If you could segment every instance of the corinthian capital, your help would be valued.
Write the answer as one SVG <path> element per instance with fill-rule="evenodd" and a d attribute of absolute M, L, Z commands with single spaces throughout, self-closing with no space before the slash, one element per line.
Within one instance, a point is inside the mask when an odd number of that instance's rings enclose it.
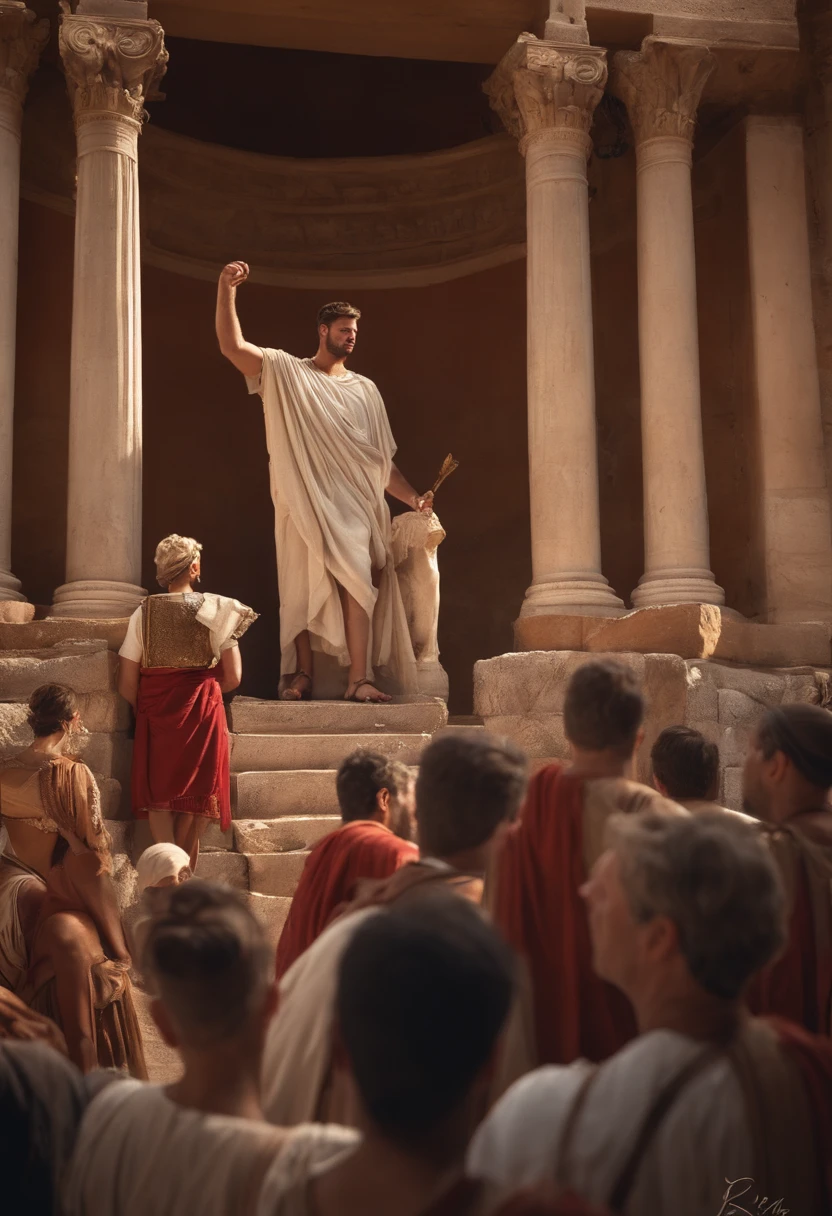
<path fill-rule="evenodd" d="M 638 143 L 659 136 L 676 136 L 692 141 L 697 111 L 704 86 L 717 64 L 706 44 L 648 37 L 643 42 L 641 52 L 620 51 L 614 55 L 610 90 L 626 104 Z"/>
<path fill-rule="evenodd" d="M 147 118 L 143 103 L 150 97 L 166 69 L 168 54 L 164 46 L 164 33 L 158 21 L 70 14 L 67 0 L 61 0 L 62 15 L 59 44 L 76 123 L 102 117 L 122 117 L 141 125 Z"/>
<path fill-rule="evenodd" d="M 530 139 L 545 135 L 573 132 L 587 140 L 594 110 L 602 96 L 607 76 L 606 52 L 602 49 L 586 46 L 558 44 L 538 39 L 531 34 L 522 34 L 486 83 L 485 90 L 492 106 L 509 132 L 521 142 L 521 150 Z"/>
<path fill-rule="evenodd" d="M 25 7 L 23 2 L 0 2 L 0 91 L 11 93 L 18 104 L 22 105 L 28 86 L 29 77 L 36 67 L 40 53 L 48 38 L 49 23 L 46 19 L 38 20 L 35 13 Z"/>

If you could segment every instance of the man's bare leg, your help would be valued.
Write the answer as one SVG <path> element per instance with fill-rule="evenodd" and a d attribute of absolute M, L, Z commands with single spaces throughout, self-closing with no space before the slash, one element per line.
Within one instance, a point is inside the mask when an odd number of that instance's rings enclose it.
<path fill-rule="evenodd" d="M 174 829 L 174 813 L 168 808 L 148 808 L 148 814 L 149 824 L 154 843 L 176 843 Z"/>
<path fill-rule="evenodd" d="M 209 820 L 203 816 L 180 812 L 175 815 L 174 831 L 176 844 L 189 854 L 191 870 L 195 872 L 199 855 L 200 839 L 208 824 Z"/>
<path fill-rule="evenodd" d="M 350 657 L 349 684 L 345 698 L 374 703 L 390 702 L 391 697 L 377 689 L 367 678 L 370 620 L 367 614 L 350 593 L 339 585 L 344 618 L 347 647 Z"/>
<path fill-rule="evenodd" d="M 311 640 L 308 630 L 303 630 L 295 639 L 297 659 L 297 669 L 294 676 L 285 677 L 286 683 L 280 692 L 280 699 L 287 701 L 300 701 L 311 694 L 312 682 L 312 653 Z"/>

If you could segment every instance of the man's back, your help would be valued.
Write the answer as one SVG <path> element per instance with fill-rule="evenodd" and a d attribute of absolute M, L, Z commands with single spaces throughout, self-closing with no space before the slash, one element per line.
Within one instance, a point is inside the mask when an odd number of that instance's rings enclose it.
<path fill-rule="evenodd" d="M 186 1211 L 208 1216 L 247 1216 L 254 1213 L 263 1176 L 282 1145 L 283 1133 L 270 1125 L 240 1118 L 208 1114 L 180 1106 L 169 1099 L 162 1087 L 126 1080 L 110 1087 L 90 1105 L 82 1123 L 66 1187 L 66 1209 L 69 1216 L 178 1216 Z"/>
<path fill-rule="evenodd" d="M 652 790 L 624 778 L 582 779 L 556 763 L 539 772 L 531 783 L 521 820 L 506 840 L 499 859 L 494 910 L 495 921 L 528 966 L 533 988 L 538 1050 L 540 1063 L 568 1063 L 582 1055 L 595 1060 L 606 1058 L 635 1035 L 636 1026 L 628 1000 L 594 974 L 587 915 L 578 891 L 602 851 L 606 822 L 615 812 L 636 812 L 656 805 L 673 806 Z"/>
<path fill-rule="evenodd" d="M 401 839 L 380 823 L 372 819 L 349 822 L 317 843 L 307 859 L 277 948 L 276 973 L 280 979 L 326 927 L 336 909 L 351 897 L 357 880 L 371 878 L 386 878 L 403 865 L 418 858 L 417 846 Z"/>
<path fill-rule="evenodd" d="M 540 1068 L 517 1083 L 495 1107 L 473 1139 L 468 1162 L 469 1173 L 517 1186 L 556 1178 L 588 1200 L 624 1211 L 689 1216 L 721 1212 L 727 1183 L 751 1179 L 750 1200 L 758 1191 L 792 1211 L 819 1212 L 819 1198 L 812 1185 L 824 1148 L 816 1115 L 832 1119 L 832 1095 L 828 1082 L 818 1108 L 809 1102 L 800 1070 L 780 1047 L 779 1032 L 764 1022 L 750 1022 L 728 1054 L 665 1028 L 643 1035 L 596 1069 L 583 1060 L 570 1066 Z M 822 1070 L 832 1068 L 832 1048 L 818 1040 L 810 1050 L 818 1052 Z M 733 1191 L 743 1209 L 742 1199 L 743 1185 Z"/>

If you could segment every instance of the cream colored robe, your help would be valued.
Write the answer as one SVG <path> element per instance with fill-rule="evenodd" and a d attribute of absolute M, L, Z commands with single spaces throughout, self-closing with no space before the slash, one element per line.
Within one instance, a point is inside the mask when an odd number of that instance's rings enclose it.
<path fill-rule="evenodd" d="M 310 359 L 300 359 L 280 350 L 264 348 L 261 375 L 246 379 L 250 392 L 262 395 L 270 464 L 270 485 L 274 505 L 281 625 L 281 672 L 288 675 L 297 669 L 295 638 L 308 628 L 314 650 L 335 656 L 344 667 L 349 664 L 342 609 L 337 584 L 343 586 L 362 607 L 372 621 L 370 651 L 372 667 L 388 670 L 402 692 L 416 688 L 415 661 L 391 552 L 391 520 L 384 496 L 396 448 L 381 395 L 371 380 L 351 372 L 339 379 L 322 373 Z M 373 570 L 380 571 L 377 590 L 373 583 Z"/>

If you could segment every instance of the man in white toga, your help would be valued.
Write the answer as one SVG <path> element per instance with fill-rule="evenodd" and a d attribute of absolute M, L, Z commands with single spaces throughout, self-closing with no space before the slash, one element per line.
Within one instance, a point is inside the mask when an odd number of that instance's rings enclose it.
<path fill-rule="evenodd" d="M 372 381 L 345 368 L 356 341 L 360 310 L 341 302 L 325 305 L 318 314 L 318 350 L 312 358 L 298 358 L 280 350 L 255 346 L 244 339 L 236 310 L 236 290 L 250 274 L 245 262 L 226 265 L 219 278 L 216 327 L 221 352 L 246 377 L 250 393 L 259 393 L 263 400 L 275 522 L 281 625 L 281 698 L 287 700 L 308 699 L 312 690 L 312 650 L 332 655 L 350 671 L 346 699 L 375 703 L 391 699 L 375 686 L 374 668 L 387 669 L 403 692 L 415 690 L 415 660 L 391 553 L 391 522 L 384 491 L 416 510 L 431 512 L 432 495 L 419 496 L 392 461 L 396 449 L 381 396 Z"/>

